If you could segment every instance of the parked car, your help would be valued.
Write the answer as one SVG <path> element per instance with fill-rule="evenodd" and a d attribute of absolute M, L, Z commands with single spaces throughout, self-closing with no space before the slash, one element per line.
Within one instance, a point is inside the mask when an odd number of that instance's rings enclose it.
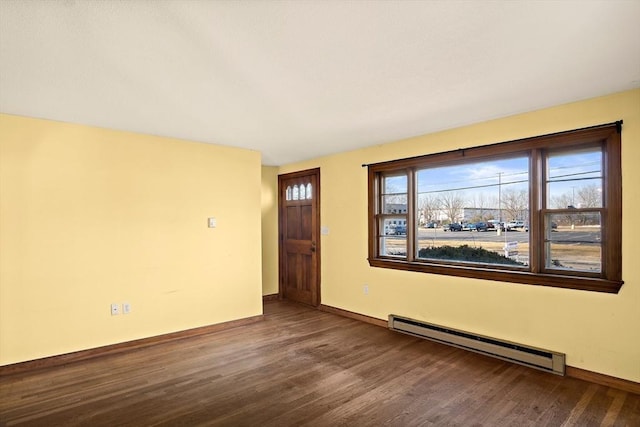
<path fill-rule="evenodd" d="M 431 222 L 426 225 L 426 228 L 437 228 L 437 223 L 433 222 Z"/>
<path fill-rule="evenodd" d="M 498 229 L 498 228 L 502 231 L 506 231 L 505 223 L 498 220 L 489 220 L 488 222 L 487 220 L 488 228 L 493 229 Z"/>
<path fill-rule="evenodd" d="M 444 226 L 444 231 L 462 231 L 462 225 L 458 223 L 451 223 L 449 224 Z"/>
<path fill-rule="evenodd" d="M 483 231 L 487 231 L 489 227 L 488 227 L 487 223 L 481 222 L 477 222 L 479 223 L 469 224 L 469 231 L 476 231 L 478 232 Z"/>
<path fill-rule="evenodd" d="M 388 224 L 390 225 L 385 225 L 385 235 L 406 235 L 407 231 L 406 229 L 406 225 L 400 224 Z"/>
<path fill-rule="evenodd" d="M 406 235 L 407 232 L 406 227 L 405 225 L 396 225 L 395 230 L 395 234 L 398 235 Z"/>
<path fill-rule="evenodd" d="M 509 231 L 513 230 L 522 229 L 526 226 L 525 225 L 524 221 L 521 221 L 515 220 L 513 221 L 507 222 L 505 225 L 506 230 Z"/>

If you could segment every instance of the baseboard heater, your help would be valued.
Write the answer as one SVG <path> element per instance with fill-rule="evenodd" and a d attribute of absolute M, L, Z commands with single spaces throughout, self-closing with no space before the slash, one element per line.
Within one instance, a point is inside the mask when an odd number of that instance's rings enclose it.
<path fill-rule="evenodd" d="M 391 314 L 388 323 L 389 329 L 426 339 L 443 343 L 464 349 L 483 354 L 560 375 L 565 375 L 565 354 L 501 340 L 428 323 Z"/>

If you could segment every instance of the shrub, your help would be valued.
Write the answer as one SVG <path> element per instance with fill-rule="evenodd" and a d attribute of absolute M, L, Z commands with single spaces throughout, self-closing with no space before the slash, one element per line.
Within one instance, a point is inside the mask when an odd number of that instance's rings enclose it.
<path fill-rule="evenodd" d="M 466 245 L 456 247 L 446 246 L 425 248 L 420 249 L 418 254 L 420 258 L 464 261 L 482 263 L 516 265 L 525 265 L 519 262 L 495 252 L 480 248 L 473 248 Z"/>

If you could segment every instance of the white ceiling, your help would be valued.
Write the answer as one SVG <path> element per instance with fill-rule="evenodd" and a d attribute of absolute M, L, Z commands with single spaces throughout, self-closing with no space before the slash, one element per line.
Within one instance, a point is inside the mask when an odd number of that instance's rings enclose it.
<path fill-rule="evenodd" d="M 263 153 L 263 164 L 279 165 L 578 100 L 640 87 L 640 1 L 320 1 L 76 0 L 0 0 L 0 112 L 254 149 Z"/>

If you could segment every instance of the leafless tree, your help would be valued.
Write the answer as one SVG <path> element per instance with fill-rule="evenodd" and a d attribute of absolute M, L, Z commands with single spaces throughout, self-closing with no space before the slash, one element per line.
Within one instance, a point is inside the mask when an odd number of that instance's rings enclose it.
<path fill-rule="evenodd" d="M 551 197 L 550 204 L 549 208 L 554 209 L 566 209 L 572 205 L 573 201 L 573 194 L 570 192 Z M 572 213 L 560 216 L 556 215 L 556 219 L 562 224 L 567 225 L 572 224 L 575 220 Z"/>
<path fill-rule="evenodd" d="M 602 193 L 601 188 L 594 184 L 579 188 L 577 192 L 577 198 L 580 208 L 601 207 L 602 205 Z"/>
<path fill-rule="evenodd" d="M 428 223 L 435 221 L 437 218 L 437 214 L 440 209 L 440 201 L 438 197 L 432 194 L 418 194 L 418 204 L 419 209 L 423 216 L 425 221 Z"/>
<path fill-rule="evenodd" d="M 498 207 L 499 203 L 498 197 L 496 196 L 488 196 L 486 200 L 487 200 L 487 205 L 490 209 L 490 213 L 487 217 L 487 219 L 497 219 L 498 214 L 496 211 L 496 207 Z"/>
<path fill-rule="evenodd" d="M 383 200 L 384 205 L 383 210 L 384 213 L 406 213 L 407 209 L 407 200 L 406 187 L 402 187 L 397 185 L 386 184 L 385 193 Z"/>
<path fill-rule="evenodd" d="M 525 216 L 528 209 L 528 195 L 526 190 L 520 190 L 508 189 L 503 191 L 501 199 L 502 204 L 502 208 L 509 220 L 526 219 L 522 217 Z"/>
<path fill-rule="evenodd" d="M 461 215 L 464 204 L 464 197 L 460 194 L 456 192 L 451 191 L 442 193 L 439 197 L 440 205 L 451 222 L 456 222 Z"/>
<path fill-rule="evenodd" d="M 551 197 L 550 204 L 549 208 L 554 209 L 566 209 L 571 206 L 573 202 L 571 193 L 566 193 L 560 195 Z"/>
<path fill-rule="evenodd" d="M 470 201 L 472 207 L 479 211 L 474 220 L 481 221 L 485 220 L 486 211 L 490 205 L 490 198 L 487 197 L 485 193 L 480 192 L 475 194 Z"/>
<path fill-rule="evenodd" d="M 559 194 L 561 195 L 551 197 L 551 202 L 549 206 L 552 209 L 566 209 L 570 206 L 573 206 L 573 194 L 571 193 Z M 572 224 L 575 220 L 573 214 L 561 215 L 563 216 L 556 215 L 555 218 L 561 224 L 567 225 Z"/>

